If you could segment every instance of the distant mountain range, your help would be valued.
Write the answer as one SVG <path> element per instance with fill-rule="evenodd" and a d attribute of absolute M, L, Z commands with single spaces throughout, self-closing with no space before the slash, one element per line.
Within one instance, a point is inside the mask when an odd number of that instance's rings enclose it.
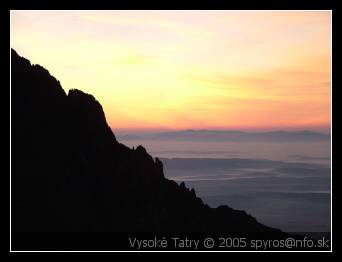
<path fill-rule="evenodd" d="M 201 141 L 205 142 L 214 141 L 241 142 L 284 142 L 319 141 L 330 141 L 330 134 L 320 133 L 306 130 L 300 131 L 281 131 L 259 132 L 250 132 L 226 130 L 181 130 L 183 131 L 161 132 L 155 132 L 140 134 L 124 134 L 118 135 L 118 139 L 123 141 L 128 140 L 170 140 Z"/>
<path fill-rule="evenodd" d="M 227 206 L 212 208 L 202 202 L 193 189 L 187 188 L 183 182 L 179 184 L 164 177 L 163 164 L 160 159 L 153 159 L 142 146 L 132 149 L 118 142 L 115 136 L 107 124 L 101 105 L 94 97 L 79 90 L 71 90 L 66 94 L 57 79 L 50 75 L 48 71 L 39 65 L 33 65 L 27 60 L 11 50 L 12 127 L 12 231 L 17 232 L 170 232 L 272 232 L 276 234 L 283 234 L 280 230 L 274 229 L 259 223 L 255 218 L 243 211 L 235 210 Z M 213 131 L 183 131 L 185 132 L 160 134 L 161 137 L 193 137 L 196 133 L 201 140 L 205 135 L 212 137 Z M 214 132 L 218 136 L 240 136 L 241 132 L 225 133 Z"/>

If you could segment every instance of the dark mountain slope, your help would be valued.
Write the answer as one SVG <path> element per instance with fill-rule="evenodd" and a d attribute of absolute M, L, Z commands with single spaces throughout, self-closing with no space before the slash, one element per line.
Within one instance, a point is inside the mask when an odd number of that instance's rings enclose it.
<path fill-rule="evenodd" d="M 95 98 L 78 90 L 71 90 L 66 95 L 59 82 L 45 69 L 38 65 L 31 65 L 29 61 L 19 56 L 13 49 L 11 56 L 12 98 L 12 227 L 15 232 L 29 231 L 34 232 L 59 231 L 127 231 L 131 232 L 140 231 L 158 232 L 163 231 L 190 232 L 194 231 L 247 232 L 265 231 L 280 232 L 260 224 L 251 216 L 242 211 L 234 210 L 228 207 L 211 208 L 206 205 L 196 196 L 195 192 L 164 177 L 162 161 L 151 157 L 142 146 L 131 149 L 119 143 L 108 126 L 101 106 Z"/>

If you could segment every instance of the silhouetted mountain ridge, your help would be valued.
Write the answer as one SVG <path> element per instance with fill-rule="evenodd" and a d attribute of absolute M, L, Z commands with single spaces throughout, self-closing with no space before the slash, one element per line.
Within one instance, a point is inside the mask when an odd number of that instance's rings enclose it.
<path fill-rule="evenodd" d="M 12 179 L 12 227 L 15 232 L 80 231 L 115 231 L 134 232 L 138 231 L 159 232 L 191 232 L 195 231 L 210 232 L 216 231 L 225 232 L 281 232 L 258 223 L 252 216 L 242 211 L 235 210 L 226 206 L 211 208 L 203 203 L 193 189 L 189 190 L 184 183 L 179 184 L 164 177 L 162 162 L 158 159 L 153 159 L 142 146 L 131 149 L 118 142 L 108 125 L 101 105 L 94 97 L 79 90 L 73 89 L 66 94 L 58 81 L 45 69 L 38 65 L 32 65 L 13 50 L 11 54 L 12 121 L 12 150 L 13 156 Z"/>
<path fill-rule="evenodd" d="M 118 136 L 120 140 L 131 140 L 158 139 L 162 140 L 195 141 L 208 142 L 212 141 L 233 142 L 237 141 L 242 142 L 297 142 L 308 141 L 312 142 L 319 141 L 330 141 L 330 134 L 315 132 L 307 130 L 295 131 L 283 131 L 283 130 L 263 132 L 250 132 L 234 130 L 207 130 L 203 129 L 199 130 L 194 130 L 190 129 L 186 130 L 163 132 L 153 132 L 142 134 L 123 133 Z"/>

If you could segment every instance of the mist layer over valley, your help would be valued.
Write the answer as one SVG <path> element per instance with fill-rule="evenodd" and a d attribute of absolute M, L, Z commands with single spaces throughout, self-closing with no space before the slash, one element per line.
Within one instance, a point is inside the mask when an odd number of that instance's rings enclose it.
<path fill-rule="evenodd" d="M 199 196 L 211 206 L 228 205 L 255 215 L 261 222 L 288 232 L 330 232 L 331 180 L 331 153 L 330 135 L 308 131 L 251 133 L 223 131 L 195 131 L 191 130 L 172 133 L 147 133 L 137 136 L 125 133 L 118 133 L 118 140 L 131 147 L 143 144 L 152 156 L 161 158 L 164 165 L 166 177 L 180 183 L 184 181 L 186 186 L 194 188 Z"/>

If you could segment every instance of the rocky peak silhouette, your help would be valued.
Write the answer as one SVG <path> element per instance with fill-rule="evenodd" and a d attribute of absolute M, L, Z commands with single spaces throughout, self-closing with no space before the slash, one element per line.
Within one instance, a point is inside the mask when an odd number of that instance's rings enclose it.
<path fill-rule="evenodd" d="M 79 90 L 73 89 L 66 95 L 59 82 L 45 69 L 38 65 L 32 65 L 27 59 L 20 57 L 13 49 L 11 53 L 12 103 L 12 128 L 13 132 L 12 141 L 13 164 L 12 173 L 12 229 L 17 232 L 76 231 L 88 232 L 92 231 L 159 232 L 216 232 L 281 232 L 258 223 L 254 218 L 243 211 L 235 210 L 226 206 L 211 208 L 202 202 L 193 189 L 189 190 L 184 183 L 179 184 L 164 177 L 162 162 L 158 159 L 153 159 L 142 145 L 133 150 L 118 142 L 108 125 L 101 105 L 94 97 Z"/>

